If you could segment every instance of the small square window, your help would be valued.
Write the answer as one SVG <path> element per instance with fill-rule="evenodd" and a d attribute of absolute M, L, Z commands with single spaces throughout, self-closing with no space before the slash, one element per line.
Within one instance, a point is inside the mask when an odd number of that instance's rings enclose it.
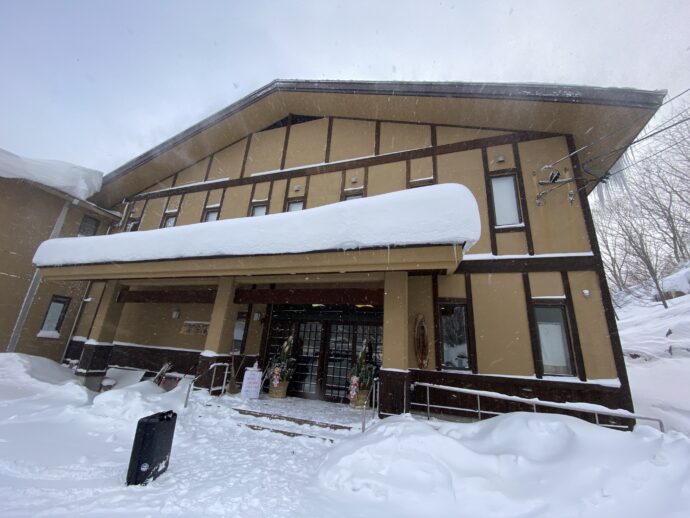
<path fill-rule="evenodd" d="M 219 217 L 219 214 L 220 210 L 218 209 L 206 209 L 204 213 L 203 220 L 203 222 L 208 222 L 217 221 Z"/>
<path fill-rule="evenodd" d="M 288 203 L 287 210 L 288 212 L 299 211 L 303 210 L 304 206 L 304 202 L 301 200 L 297 201 L 292 201 Z"/>
<path fill-rule="evenodd" d="M 362 193 L 359 193 L 355 194 L 351 194 L 347 195 L 344 197 L 344 201 L 348 201 L 358 199 L 363 198 L 363 194 Z"/>
<path fill-rule="evenodd" d="M 251 212 L 251 216 L 262 216 L 267 214 L 267 206 L 265 205 L 254 205 Z"/>
<path fill-rule="evenodd" d="M 534 306 L 534 312 L 538 334 L 538 338 L 544 375 L 552 375 L 571 376 L 575 374 L 572 356 L 570 348 L 569 337 L 564 310 L 561 305 L 552 305 L 548 306 Z"/>
<path fill-rule="evenodd" d="M 70 302 L 70 298 L 56 295 L 52 297 L 52 298 L 39 333 L 39 337 L 59 338 L 59 332 L 61 327 Z"/>
<path fill-rule="evenodd" d="M 518 201 L 516 179 L 514 175 L 495 177 L 491 178 L 495 219 L 495 226 L 515 225 L 521 223 L 521 219 L 518 205 Z"/>
<path fill-rule="evenodd" d="M 171 214 L 165 215 L 165 216 L 162 223 L 161 228 L 171 228 L 175 226 L 177 218 L 177 214 L 175 213 L 176 214 Z"/>
<path fill-rule="evenodd" d="M 125 228 L 126 233 L 127 232 L 132 232 L 137 231 L 139 227 L 140 221 L 139 219 L 130 219 L 127 224 Z"/>
<path fill-rule="evenodd" d="M 100 224 L 99 220 L 90 216 L 85 215 L 82 219 L 78 232 L 77 237 L 83 237 L 94 236 L 97 232 Z"/>
<path fill-rule="evenodd" d="M 442 363 L 443 367 L 452 369 L 467 370 L 471 369 L 466 306 L 462 304 L 440 303 L 440 330 L 443 356 Z"/>

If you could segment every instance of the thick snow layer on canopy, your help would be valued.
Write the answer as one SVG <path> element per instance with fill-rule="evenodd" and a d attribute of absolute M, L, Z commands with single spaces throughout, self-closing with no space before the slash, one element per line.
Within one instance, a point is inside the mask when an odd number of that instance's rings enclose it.
<path fill-rule="evenodd" d="M 193 391 L 188 409 L 183 408 L 188 379 L 167 393 L 147 381 L 96 395 L 76 383 L 69 371 L 48 360 L 12 353 L 0 354 L 0 516 L 200 516 L 343 517 L 418 516 L 459 517 L 607 517 L 685 517 L 690 506 L 690 440 L 680 433 L 663 434 L 643 425 L 632 433 L 604 429 L 570 417 L 545 414 L 513 414 L 474 424 L 417 421 L 407 416 L 385 419 L 363 434 L 342 430 L 327 431 L 330 441 L 305 437 L 291 437 L 245 426 L 288 427 L 273 419 L 257 420 L 232 410 L 238 405 L 238 397 L 214 397 Z M 137 419 L 145 415 L 171 409 L 179 413 L 168 471 L 144 488 L 124 486 Z M 291 398 L 282 401 L 268 400 L 267 412 L 280 413 L 281 402 L 294 412 L 304 402 L 311 418 L 317 402 Z M 291 424 L 288 431 L 323 437 L 325 429 Z M 330 416 L 322 413 L 312 416 L 324 422 Z"/>
<path fill-rule="evenodd" d="M 467 187 L 457 184 L 441 184 L 337 203 L 297 212 L 290 212 L 258 217 L 224 220 L 165 229 L 80 238 L 61 238 L 47 241 L 40 245 L 34 257 L 34 263 L 39 266 L 47 266 L 222 256 L 237 256 L 290 253 L 400 245 L 455 244 L 466 243 L 466 250 L 480 238 L 480 219 L 476 201 Z"/>
<path fill-rule="evenodd" d="M 19 156 L 0 148 L 0 177 L 28 180 L 57 189 L 80 199 L 87 199 L 101 188 L 103 174 L 98 171 L 86 168 L 62 161 L 31 159 Z"/>

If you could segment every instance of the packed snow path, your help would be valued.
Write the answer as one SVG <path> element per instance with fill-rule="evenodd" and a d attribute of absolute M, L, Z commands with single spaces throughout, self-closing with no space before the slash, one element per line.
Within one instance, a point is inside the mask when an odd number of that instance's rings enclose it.
<path fill-rule="evenodd" d="M 0 354 L 0 516 L 128 516 L 339 517 L 377 516 L 492 517 L 685 517 L 690 506 L 690 440 L 680 433 L 662 434 L 647 426 L 630 433 L 604 429 L 573 418 L 555 415 L 513 414 L 474 424 L 417 421 L 408 416 L 385 419 L 363 434 L 345 430 L 329 431 L 334 442 L 253 430 L 244 425 L 248 418 L 231 409 L 237 398 L 213 398 L 204 393 L 195 393 L 187 410 L 182 409 L 185 392 L 183 384 L 167 394 L 148 381 L 95 396 L 76 383 L 70 372 L 50 361 L 17 354 Z M 140 417 L 169 408 L 179 412 L 169 471 L 145 487 L 124 487 L 124 483 L 136 422 Z M 324 433 L 321 428 L 290 425 L 309 434 Z"/>

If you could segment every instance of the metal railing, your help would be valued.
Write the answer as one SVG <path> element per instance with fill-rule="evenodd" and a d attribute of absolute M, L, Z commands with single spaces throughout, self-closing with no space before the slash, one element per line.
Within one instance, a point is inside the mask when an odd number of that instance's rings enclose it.
<path fill-rule="evenodd" d="M 202 377 L 212 371 L 211 378 L 209 385 L 209 391 L 213 391 L 219 387 L 213 385 L 216 377 L 216 369 L 219 367 L 225 367 L 220 396 L 224 395 L 227 387 L 227 383 L 228 371 L 231 364 L 219 362 L 212 364 L 203 372 L 194 378 L 191 384 L 189 385 L 185 399 L 184 408 L 187 408 L 191 392 L 193 389 L 196 382 Z"/>
<path fill-rule="evenodd" d="M 411 390 L 420 387 L 426 388 L 426 403 L 410 402 L 410 405 L 426 407 L 427 419 L 430 419 L 430 408 L 475 412 L 480 420 L 483 414 L 501 415 L 500 413 L 481 409 L 481 397 L 526 404 L 532 406 L 533 412 L 537 413 L 537 406 L 545 407 L 584 413 L 593 414 L 597 425 L 602 425 L 598 416 L 603 416 L 650 421 L 656 423 L 662 433 L 665 432 L 665 426 L 661 419 L 636 414 L 622 410 L 616 411 L 595 409 L 583 407 L 577 404 L 542 401 L 490 392 L 419 382 L 415 382 L 410 385 Z M 430 389 L 466 394 L 476 396 L 477 409 L 457 406 L 430 405 Z M 617 426 L 604 423 L 603 426 Z"/>
<path fill-rule="evenodd" d="M 371 407 L 373 412 L 372 417 L 376 416 L 378 408 L 379 402 L 379 377 L 374 378 L 372 385 L 369 390 L 366 401 L 363 406 L 362 411 L 362 424 L 361 429 L 365 433 L 366 427 L 367 403 L 371 400 Z"/>

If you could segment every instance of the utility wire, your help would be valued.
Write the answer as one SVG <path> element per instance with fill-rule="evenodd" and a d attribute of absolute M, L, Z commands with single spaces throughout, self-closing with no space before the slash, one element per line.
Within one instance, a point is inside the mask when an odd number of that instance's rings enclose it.
<path fill-rule="evenodd" d="M 629 126 L 622 127 L 610 132 L 564 156 L 552 163 L 544 166 L 544 168 L 552 168 L 559 163 L 600 142 L 628 128 Z M 670 103 L 690 91 L 689 87 L 678 94 L 664 102 L 658 107 L 660 108 Z M 647 114 L 644 114 L 633 120 L 630 124 L 637 122 L 645 118 Z"/>

